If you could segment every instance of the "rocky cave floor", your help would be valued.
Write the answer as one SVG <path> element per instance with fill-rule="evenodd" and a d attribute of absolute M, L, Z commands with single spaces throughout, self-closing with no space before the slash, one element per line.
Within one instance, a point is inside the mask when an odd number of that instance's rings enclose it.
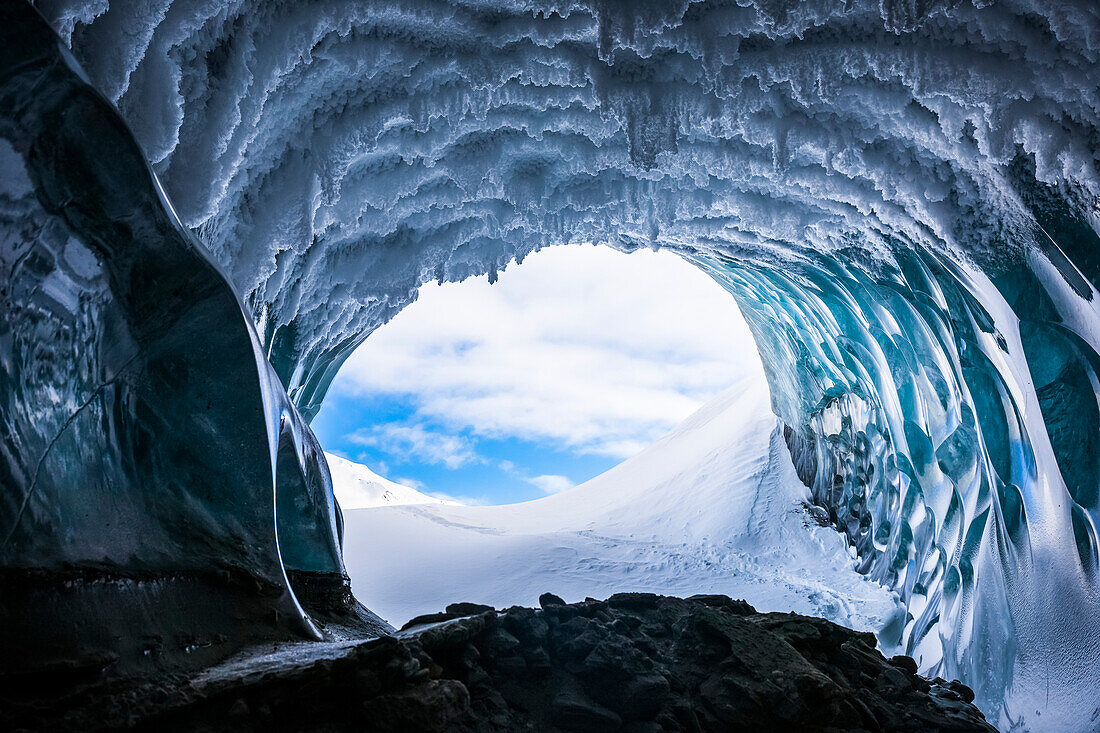
<path fill-rule="evenodd" d="M 538 609 L 515 607 L 500 611 L 474 604 L 452 604 L 445 613 L 413 619 L 400 634 L 328 647 L 328 652 L 222 674 L 150 692 L 148 686 L 98 697 L 95 705 L 87 705 L 88 691 L 74 698 L 85 703 L 10 707 L 0 714 L 0 728 L 93 730 L 119 727 L 154 731 L 564 731 L 591 732 L 856 730 L 943 731 L 994 730 L 970 702 L 974 694 L 961 683 L 921 678 L 909 657 L 886 659 L 875 649 L 874 635 L 850 630 L 824 620 L 792 614 L 760 613 L 744 602 L 721 596 L 699 596 L 683 599 L 645 594 L 618 594 L 606 600 L 567 604 L 547 593 Z"/>

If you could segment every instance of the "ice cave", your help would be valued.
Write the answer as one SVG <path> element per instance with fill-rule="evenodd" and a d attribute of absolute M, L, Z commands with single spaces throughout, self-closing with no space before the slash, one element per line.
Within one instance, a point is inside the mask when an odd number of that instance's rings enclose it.
<path fill-rule="evenodd" d="M 889 591 L 900 609 L 871 630 L 931 678 L 962 681 L 989 722 L 1003 730 L 1095 730 L 1100 708 L 1100 154 L 1100 7 L 1089 0 L 397 0 L 3 0 L 0 16 L 0 664 L 6 695 L 78 678 L 193 674 L 255 644 L 314 639 L 318 649 L 396 633 L 371 608 L 370 588 L 350 590 L 343 552 L 345 529 L 325 455 L 309 427 L 345 358 L 432 282 L 498 275 L 536 250 L 569 242 L 670 250 L 707 273 L 736 300 L 755 338 L 771 400 L 706 413 L 768 420 L 764 441 L 712 446 L 706 476 L 750 470 L 759 456 L 782 456 L 788 491 L 806 491 L 835 547 L 846 548 L 859 575 Z M 561 712 L 603 716 L 606 731 L 633 725 L 611 699 Z M 809 544 L 775 562 L 804 563 Z M 721 480 L 680 488 L 719 491 Z"/>

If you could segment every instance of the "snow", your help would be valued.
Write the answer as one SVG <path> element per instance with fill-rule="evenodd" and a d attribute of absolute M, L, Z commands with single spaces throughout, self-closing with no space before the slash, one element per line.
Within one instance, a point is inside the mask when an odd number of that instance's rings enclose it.
<path fill-rule="evenodd" d="M 386 506 L 432 504 L 443 505 L 458 505 L 455 501 L 433 497 L 420 492 L 413 488 L 387 479 L 378 475 L 365 466 L 329 453 L 325 453 L 332 479 L 335 496 L 344 511 Z"/>
<path fill-rule="evenodd" d="M 345 560 L 357 597 L 369 599 L 372 609 L 395 625 L 463 599 L 500 607 L 537 604 L 538 595 L 549 590 L 570 601 L 625 591 L 646 591 L 677 595 L 720 593 L 745 599 L 761 610 L 792 611 L 824 617 L 854 628 L 878 631 L 901 611 L 894 594 L 856 572 L 844 540 L 833 528 L 818 526 L 804 508 L 810 494 L 796 476 L 777 420 L 768 407 L 767 389 L 761 373 L 732 386 L 641 453 L 588 482 L 561 493 L 526 503 L 498 506 L 391 505 L 345 512 Z"/>

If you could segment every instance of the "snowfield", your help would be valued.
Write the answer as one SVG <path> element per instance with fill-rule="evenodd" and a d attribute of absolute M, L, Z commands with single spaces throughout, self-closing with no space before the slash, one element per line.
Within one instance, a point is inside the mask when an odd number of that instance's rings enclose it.
<path fill-rule="evenodd" d="M 819 616 L 856 629 L 878 631 L 904 612 L 893 593 L 856 572 L 845 540 L 832 528 L 818 526 L 804 508 L 810 494 L 796 475 L 781 433 L 782 426 L 770 409 L 767 389 L 760 374 L 729 388 L 641 453 L 599 476 L 568 491 L 526 503 L 488 507 L 414 503 L 345 511 L 344 557 L 357 597 L 397 627 L 418 614 L 438 611 L 455 601 L 474 601 L 498 607 L 536 604 L 539 594 L 550 591 L 570 602 L 625 591 L 645 591 L 684 596 L 700 593 L 719 593 L 745 599 L 760 610 L 790 611 Z M 332 470 L 339 497 L 349 476 L 342 461 Z"/>
<path fill-rule="evenodd" d="M 389 480 L 376 474 L 366 466 L 355 463 L 335 455 L 325 453 L 332 478 L 335 493 L 341 507 L 345 511 L 383 506 L 421 504 L 458 505 L 453 501 L 432 497 L 408 486 Z"/>

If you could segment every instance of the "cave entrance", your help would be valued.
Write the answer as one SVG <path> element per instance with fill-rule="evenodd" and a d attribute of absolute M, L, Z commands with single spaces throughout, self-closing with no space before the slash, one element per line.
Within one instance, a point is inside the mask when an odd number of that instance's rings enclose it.
<path fill-rule="evenodd" d="M 421 584 L 360 574 L 380 563 L 373 559 L 408 540 L 410 515 L 431 516 L 437 529 L 455 521 L 446 507 L 499 507 L 515 516 L 525 511 L 506 507 L 541 500 L 581 485 L 641 451 L 731 385 L 768 394 L 753 338 L 733 298 L 706 274 L 672 252 L 644 250 L 628 254 L 604 246 L 577 245 L 546 248 L 502 272 L 494 284 L 483 278 L 422 287 L 418 300 L 373 334 L 344 364 L 312 426 L 329 456 L 335 492 L 345 514 L 345 561 L 358 594 L 398 624 L 426 603 L 424 585 L 438 585 L 438 577 Z M 487 573 L 509 573 L 497 561 L 507 547 L 486 547 L 480 559 Z M 432 528 L 417 527 L 426 555 L 432 554 Z M 387 594 L 407 599 L 387 607 Z M 501 529 L 481 526 L 478 537 Z M 451 599 L 468 597 L 460 586 Z M 430 560 L 410 558 L 407 566 Z"/>
<path fill-rule="evenodd" d="M 732 297 L 695 266 L 670 252 L 646 250 L 627 254 L 605 247 L 572 245 L 547 248 L 508 268 L 493 285 L 484 278 L 422 287 L 418 300 L 373 334 L 344 364 L 312 426 L 326 452 L 369 467 L 375 473 L 409 488 L 468 504 L 507 504 L 531 500 L 575 486 L 637 453 L 732 383 L 761 372 L 753 339 Z M 337 485 L 337 496 L 345 510 L 403 501 L 400 496 L 375 497 Z"/>

